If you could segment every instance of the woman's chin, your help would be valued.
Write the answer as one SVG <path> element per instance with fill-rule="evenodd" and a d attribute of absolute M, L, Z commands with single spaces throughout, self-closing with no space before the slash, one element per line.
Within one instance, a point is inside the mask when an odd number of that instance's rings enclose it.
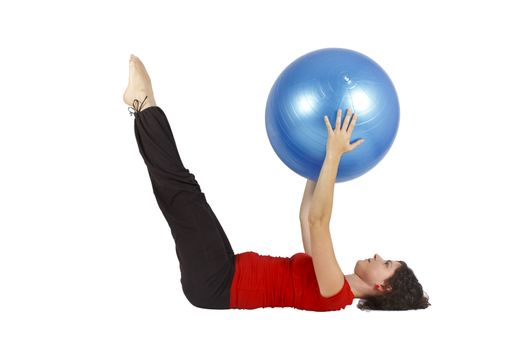
<path fill-rule="evenodd" d="M 361 270 L 361 265 L 366 261 L 364 260 L 358 260 L 356 263 L 356 264 L 354 268 L 354 272 L 355 274 L 359 274 L 358 271 Z"/>

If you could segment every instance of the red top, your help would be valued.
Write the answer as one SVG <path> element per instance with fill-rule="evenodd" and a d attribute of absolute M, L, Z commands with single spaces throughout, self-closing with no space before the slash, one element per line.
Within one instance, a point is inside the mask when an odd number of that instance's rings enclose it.
<path fill-rule="evenodd" d="M 353 303 L 354 295 L 346 278 L 343 287 L 336 295 L 326 298 L 320 294 L 311 256 L 304 253 L 298 253 L 290 257 L 280 257 L 264 256 L 250 251 L 236 254 L 236 268 L 230 291 L 230 309 L 253 309 L 263 307 L 293 307 L 298 309 L 314 311 L 333 311 L 343 309 Z"/>

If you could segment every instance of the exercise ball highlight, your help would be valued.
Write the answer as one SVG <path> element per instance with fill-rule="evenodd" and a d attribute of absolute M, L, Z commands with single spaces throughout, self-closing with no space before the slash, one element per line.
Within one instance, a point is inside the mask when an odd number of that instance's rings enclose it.
<path fill-rule="evenodd" d="M 349 181 L 366 173 L 382 160 L 393 144 L 399 125 L 399 103 L 397 93 L 391 80 L 385 71 L 372 59 L 356 51 L 340 48 L 326 48 L 307 53 L 289 64 L 279 76 L 271 88 L 267 101 L 265 113 L 266 131 L 273 149 L 282 162 L 293 171 L 303 177 L 313 180 L 318 179 L 326 153 L 327 132 L 324 116 L 328 116 L 331 124 L 334 129 L 338 109 L 342 109 L 342 122 L 349 107 L 358 117 L 349 143 L 365 138 L 365 142 L 352 151 L 342 155 L 339 165 L 336 182 Z"/>

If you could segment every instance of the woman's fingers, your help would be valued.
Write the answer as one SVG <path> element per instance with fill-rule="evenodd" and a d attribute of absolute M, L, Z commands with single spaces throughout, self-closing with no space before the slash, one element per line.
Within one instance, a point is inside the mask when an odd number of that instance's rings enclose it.
<path fill-rule="evenodd" d="M 349 108 L 344 119 L 342 129 L 341 126 L 342 109 L 337 109 L 337 115 L 336 120 L 335 129 L 331 127 L 331 125 L 328 116 L 324 116 L 325 125 L 326 125 L 329 131 L 336 131 L 343 130 L 347 132 L 351 133 L 355 126 L 357 118 L 357 114 L 351 112 L 353 111 Z M 353 119 L 352 117 L 353 114 Z"/>
<path fill-rule="evenodd" d="M 346 131 L 347 131 L 350 121 L 351 114 L 351 110 L 349 109 L 347 109 L 347 111 L 344 122 L 343 126 L 343 130 Z"/>
<path fill-rule="evenodd" d="M 341 120 L 342 110 L 340 109 L 338 109 L 337 113 L 335 129 L 336 131 L 339 130 L 340 130 L 341 126 Z"/>
<path fill-rule="evenodd" d="M 351 148 L 351 150 L 355 149 L 357 147 L 362 144 L 365 140 L 363 139 L 361 139 L 354 142 L 355 143 L 350 144 Z"/>
<path fill-rule="evenodd" d="M 325 124 L 328 130 L 328 132 L 333 132 L 328 116 L 325 115 L 324 118 Z"/>
<path fill-rule="evenodd" d="M 355 127 L 357 119 L 357 113 L 354 113 L 352 120 L 348 129 L 348 133 L 349 131 L 350 135 Z"/>

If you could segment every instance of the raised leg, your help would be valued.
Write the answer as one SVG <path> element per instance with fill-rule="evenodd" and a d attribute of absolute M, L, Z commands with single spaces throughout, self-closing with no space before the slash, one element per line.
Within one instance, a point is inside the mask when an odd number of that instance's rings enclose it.
<path fill-rule="evenodd" d="M 184 294 L 193 305 L 204 308 L 221 309 L 229 309 L 230 288 L 235 269 L 235 256 L 228 239 L 218 220 L 207 202 L 206 198 L 194 176 L 183 164 L 168 120 L 162 109 L 155 105 L 144 106 L 149 97 L 145 95 L 143 100 L 144 104 L 141 109 L 134 108 L 134 122 L 137 144 L 148 170 L 154 194 L 160 209 L 169 225 L 174 239 L 181 272 L 181 281 Z M 133 101 L 138 100 L 134 96 Z"/>

